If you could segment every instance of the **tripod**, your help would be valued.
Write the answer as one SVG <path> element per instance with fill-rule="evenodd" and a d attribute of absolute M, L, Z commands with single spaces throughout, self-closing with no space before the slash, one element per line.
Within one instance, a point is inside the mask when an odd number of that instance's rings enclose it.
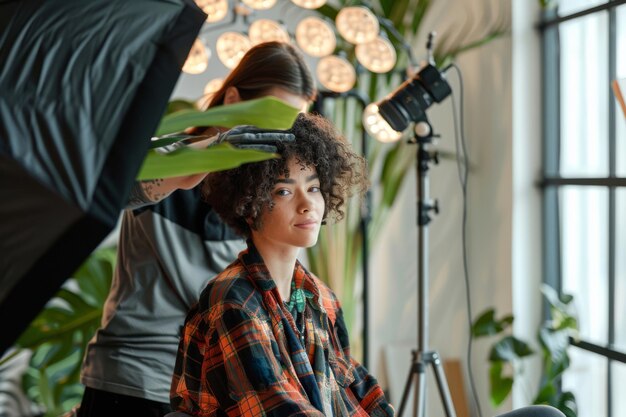
<path fill-rule="evenodd" d="M 456 417 L 449 389 L 439 354 L 435 351 L 429 350 L 428 339 L 428 224 L 431 220 L 429 214 L 430 210 L 438 214 L 438 202 L 428 200 L 429 185 L 428 180 L 428 165 L 431 161 L 438 163 L 437 153 L 427 149 L 433 140 L 432 127 L 428 121 L 422 121 L 415 124 L 415 133 L 412 143 L 417 144 L 417 190 L 418 200 L 417 204 L 418 242 L 418 296 L 419 300 L 418 319 L 418 349 L 412 351 L 412 359 L 409 374 L 404 388 L 398 416 L 402 417 L 408 397 L 410 386 L 415 382 L 415 393 L 413 415 L 417 417 L 424 417 L 426 400 L 426 368 L 432 366 L 443 406 L 447 417 Z"/>

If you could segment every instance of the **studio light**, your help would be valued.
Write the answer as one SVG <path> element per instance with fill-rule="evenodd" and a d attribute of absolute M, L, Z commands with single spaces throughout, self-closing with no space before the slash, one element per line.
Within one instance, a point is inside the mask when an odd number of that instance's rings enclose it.
<path fill-rule="evenodd" d="M 367 8 L 362 6 L 353 6 L 340 9 L 335 21 L 337 29 L 343 38 L 350 43 L 357 44 L 373 41 L 378 36 L 379 30 L 379 22 L 375 15 Z"/>
<path fill-rule="evenodd" d="M 204 88 L 203 92 L 204 94 L 196 101 L 196 105 L 198 109 L 203 110 L 207 109 L 215 93 L 220 89 L 223 84 L 223 78 L 214 78 L 207 83 Z"/>
<path fill-rule="evenodd" d="M 353 87 L 356 81 L 356 72 L 352 65 L 344 58 L 333 55 L 322 58 L 318 63 L 316 73 L 319 81 L 323 86 L 329 90 L 339 93 L 347 92 Z"/>
<path fill-rule="evenodd" d="M 314 57 L 323 57 L 333 53 L 336 46 L 336 38 L 333 29 L 329 23 L 318 17 L 307 17 L 300 22 L 297 26 L 295 36 L 298 46 L 306 53 Z"/>
<path fill-rule="evenodd" d="M 249 28 L 248 35 L 252 45 L 257 45 L 257 44 L 271 41 L 275 41 L 288 43 L 290 42 L 290 38 L 289 34 L 283 25 L 273 20 L 267 19 L 259 19 L 252 23 Z"/>
<path fill-rule="evenodd" d="M 394 130 L 388 124 L 385 119 L 383 119 L 379 112 L 378 105 L 375 103 L 371 103 L 364 109 L 363 116 L 363 126 L 368 133 L 377 140 L 384 143 L 388 143 L 397 141 L 402 137 L 402 133 Z"/>
<path fill-rule="evenodd" d="M 224 79 L 222 78 L 215 78 L 211 80 L 205 85 L 205 86 L 203 91 L 206 97 L 207 96 L 211 96 L 214 94 L 222 87 Z"/>
<path fill-rule="evenodd" d="M 255 10 L 266 10 L 271 8 L 275 5 L 276 1 L 277 0 L 242 0 L 244 4 Z"/>
<path fill-rule="evenodd" d="M 355 49 L 355 53 L 358 61 L 366 68 L 371 71 L 377 73 L 385 73 L 390 71 L 396 65 L 396 51 L 392 44 L 386 39 L 379 36 L 370 42 L 358 44 Z"/>
<path fill-rule="evenodd" d="M 250 40 L 243 34 L 236 32 L 226 32 L 219 36 L 216 44 L 217 54 L 220 60 L 227 68 L 232 69 L 237 66 L 237 65 L 243 56 L 251 46 Z"/>
<path fill-rule="evenodd" d="M 381 115 L 389 124 L 393 129 L 400 132 L 405 130 L 411 122 L 427 121 L 426 115 L 425 111 L 435 102 L 439 103 L 451 94 L 451 89 L 444 76 L 435 66 L 428 64 L 423 68 L 413 77 L 402 84 L 384 99 L 377 104 Z"/>
<path fill-rule="evenodd" d="M 308 9 L 316 9 L 320 7 L 326 3 L 326 0 L 292 0 L 293 3 L 300 7 Z"/>
<path fill-rule="evenodd" d="M 199 74 L 203 72 L 207 69 L 208 63 L 211 53 L 210 49 L 207 48 L 199 38 L 197 38 L 194 43 L 185 62 L 183 66 L 182 71 L 189 74 Z"/>
<path fill-rule="evenodd" d="M 210 23 L 218 22 L 223 19 L 226 15 L 228 11 L 228 0 L 196 0 L 196 4 L 208 15 L 206 21 Z"/>

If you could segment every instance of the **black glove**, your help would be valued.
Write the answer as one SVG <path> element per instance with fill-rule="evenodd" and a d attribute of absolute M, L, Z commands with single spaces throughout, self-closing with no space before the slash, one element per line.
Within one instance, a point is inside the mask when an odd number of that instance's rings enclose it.
<path fill-rule="evenodd" d="M 216 140 L 213 144 L 226 142 L 240 149 L 251 149 L 275 153 L 278 151 L 277 144 L 284 142 L 292 142 L 296 139 L 294 135 L 283 130 L 261 129 L 251 125 L 236 126 L 229 130 L 218 135 Z"/>

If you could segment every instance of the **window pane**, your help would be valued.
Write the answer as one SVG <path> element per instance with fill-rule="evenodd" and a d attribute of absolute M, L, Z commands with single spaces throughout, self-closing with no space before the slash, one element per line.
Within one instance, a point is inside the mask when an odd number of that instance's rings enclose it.
<path fill-rule="evenodd" d="M 618 188 L 616 192 L 616 215 L 615 270 L 615 309 L 614 313 L 615 335 L 615 348 L 626 353 L 626 258 L 624 255 L 626 252 L 626 216 L 623 214 L 626 213 L 626 189 L 622 188 Z M 621 415 L 626 416 L 626 413 Z"/>
<path fill-rule="evenodd" d="M 560 190 L 561 237 L 562 288 L 565 293 L 573 294 L 577 311 L 582 339 L 605 346 L 608 341 L 608 255 L 608 190 L 603 187 L 581 187 L 567 186 Z"/>
<path fill-rule="evenodd" d="M 607 359 L 602 356 L 582 350 L 578 348 L 572 347 L 569 351 L 571 361 L 569 369 L 564 373 L 563 380 L 563 390 L 572 391 L 576 398 L 578 406 L 578 412 L 577 417 L 598 417 L 607 415 Z M 614 416 L 619 416 L 619 414 L 614 414 Z"/>
<path fill-rule="evenodd" d="M 626 364 L 620 363 L 613 360 L 611 364 L 612 378 L 612 416 L 626 416 L 626 397 L 624 394 L 624 387 L 626 384 Z"/>
<path fill-rule="evenodd" d="M 622 84 L 626 89 L 626 6 L 621 6 L 617 8 L 616 18 L 617 20 L 616 28 L 617 40 L 616 63 L 616 69 L 617 79 L 622 80 Z M 626 177 L 626 116 L 619 105 L 616 105 L 616 140 L 617 176 Z M 621 93 L 626 95 L 626 90 Z"/>
<path fill-rule="evenodd" d="M 608 13 L 602 12 L 564 23 L 560 25 L 561 83 L 560 87 L 561 95 L 560 126 L 561 132 L 561 174 L 565 177 L 595 177 L 608 175 L 608 101 L 610 93 L 608 75 Z"/>
<path fill-rule="evenodd" d="M 608 2 L 605 0 L 561 0 L 558 2 L 559 6 L 559 15 L 563 16 L 578 12 Z"/>

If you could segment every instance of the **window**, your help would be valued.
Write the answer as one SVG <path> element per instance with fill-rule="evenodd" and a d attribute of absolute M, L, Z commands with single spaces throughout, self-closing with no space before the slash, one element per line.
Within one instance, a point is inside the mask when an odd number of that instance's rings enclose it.
<path fill-rule="evenodd" d="M 626 79 L 626 0 L 561 0 L 557 9 L 545 10 L 540 24 L 543 48 L 543 129 L 544 151 L 543 171 L 544 233 L 544 280 L 562 292 L 573 294 L 579 317 L 581 340 L 571 352 L 571 365 L 563 379 L 563 389 L 575 392 L 579 409 L 578 417 L 623 416 L 626 412 L 626 397 L 620 393 L 626 381 L 626 117 L 617 103 L 610 87 L 613 79 Z"/>

